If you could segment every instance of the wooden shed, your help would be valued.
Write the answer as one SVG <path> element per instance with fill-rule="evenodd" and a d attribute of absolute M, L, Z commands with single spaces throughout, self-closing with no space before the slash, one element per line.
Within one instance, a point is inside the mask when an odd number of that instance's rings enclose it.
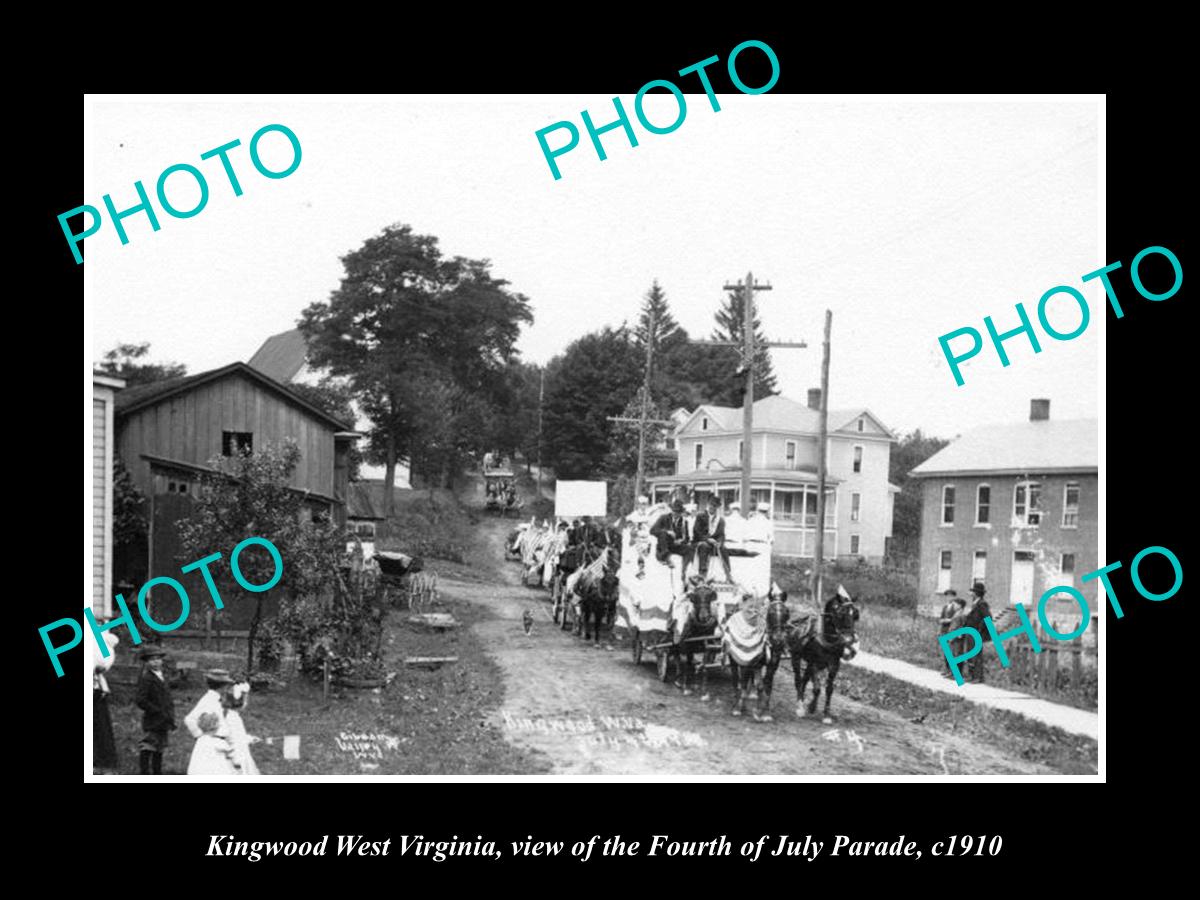
<path fill-rule="evenodd" d="M 176 521 L 189 515 L 199 475 L 210 470 L 210 460 L 294 438 L 302 454 L 292 478 L 292 488 L 303 493 L 308 507 L 315 513 L 329 514 L 337 524 L 345 526 L 348 488 L 348 452 L 357 435 L 342 422 L 309 403 L 304 398 L 245 363 L 238 362 L 210 371 L 129 388 L 116 394 L 116 450 L 138 488 L 147 496 L 150 531 L 145 546 L 126 555 L 117 571 L 117 580 L 137 585 L 156 575 L 168 575 L 184 581 L 191 593 L 192 584 L 179 575 L 180 551 Z M 197 580 L 198 596 L 206 596 L 203 585 Z M 227 553 L 230 548 L 212 548 Z"/>

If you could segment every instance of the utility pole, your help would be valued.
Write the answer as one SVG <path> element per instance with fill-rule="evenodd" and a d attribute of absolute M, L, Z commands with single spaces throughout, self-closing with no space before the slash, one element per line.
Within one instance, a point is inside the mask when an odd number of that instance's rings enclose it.
<path fill-rule="evenodd" d="M 827 471 L 828 382 L 829 378 L 832 312 L 827 309 L 825 317 L 822 369 L 821 374 L 821 400 L 819 422 L 817 528 L 813 572 L 813 600 L 819 604 L 821 600 L 826 498 L 825 494 Z"/>
<path fill-rule="evenodd" d="M 640 416 L 636 419 L 625 417 L 607 417 L 609 421 L 621 423 L 637 423 L 639 428 L 637 469 L 634 494 L 635 498 L 642 494 L 645 475 L 645 448 L 646 426 L 650 424 L 672 425 L 670 420 L 649 419 L 650 393 L 654 347 L 656 334 L 656 311 L 650 309 L 646 348 L 646 357 L 642 392 Z"/>
<path fill-rule="evenodd" d="M 692 341 L 698 344 L 735 347 L 739 349 L 746 378 L 743 409 L 743 432 L 741 464 L 742 471 L 740 497 L 744 512 L 748 514 L 751 496 L 754 383 L 755 372 L 754 363 L 758 347 L 797 348 L 807 348 L 806 342 L 765 342 L 757 344 L 754 329 L 754 291 L 773 290 L 770 284 L 761 285 L 755 284 L 752 273 L 748 272 L 744 282 L 723 285 L 725 291 L 741 290 L 743 299 L 743 339 L 740 346 L 737 342 L 725 341 Z"/>
<path fill-rule="evenodd" d="M 543 366 L 540 372 L 539 397 L 538 418 L 537 447 L 537 464 L 538 468 L 537 481 L 537 499 L 540 501 L 542 497 L 542 424 L 544 393 L 545 367 Z"/>

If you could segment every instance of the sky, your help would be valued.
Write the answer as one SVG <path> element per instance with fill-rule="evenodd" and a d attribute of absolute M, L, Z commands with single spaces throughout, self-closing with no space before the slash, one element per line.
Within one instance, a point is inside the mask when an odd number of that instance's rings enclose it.
<path fill-rule="evenodd" d="M 897 433 L 916 429 L 948 438 L 980 424 L 1026 419 L 1031 397 L 1050 398 L 1052 418 L 1097 417 L 1104 288 L 1080 278 L 1105 264 L 1099 225 L 1101 137 L 1099 101 L 837 99 L 767 94 L 719 94 L 716 113 L 703 95 L 688 95 L 685 121 L 672 134 L 652 135 L 633 118 L 637 148 L 617 129 L 601 136 L 609 158 L 599 161 L 580 121 L 584 109 L 598 126 L 616 118 L 611 96 L 415 97 L 85 98 L 85 202 L 101 209 L 107 193 L 119 211 L 136 204 L 135 180 L 152 196 L 160 172 L 184 162 L 203 171 L 211 193 L 206 207 L 190 219 L 171 218 L 153 201 L 162 227 L 155 233 L 142 213 L 124 219 L 130 242 L 123 246 L 108 218 L 85 244 L 85 354 L 89 363 L 119 342 L 150 342 L 153 361 L 182 361 L 193 373 L 250 357 L 268 336 L 292 328 L 304 307 L 329 297 L 341 281 L 340 257 L 395 222 L 438 237 L 443 254 L 491 259 L 493 272 L 530 299 L 535 319 L 518 343 L 523 359 L 542 364 L 588 331 L 633 320 L 653 279 L 663 286 L 676 320 L 694 336 L 709 337 L 725 283 L 752 274 L 774 288 L 757 296 L 763 329 L 772 340 L 807 341 L 809 348 L 772 350 L 780 390 L 800 401 L 819 381 L 824 310 L 833 311 L 830 407 L 867 407 Z M 1015 304 L 1021 301 L 1035 324 L 1038 299 L 1058 284 L 1074 287 L 1088 299 L 1093 319 L 1081 337 L 1060 343 L 1038 329 L 1039 355 L 1022 335 L 1005 342 L 1012 364 L 1003 368 L 990 344 L 962 369 L 966 385 L 956 386 L 937 338 L 968 325 L 984 333 L 985 315 L 1003 332 L 1019 324 Z M 257 129 L 278 122 L 291 128 L 303 147 L 300 166 L 287 178 L 266 179 L 252 167 L 247 146 Z M 582 133 L 580 146 L 557 158 L 563 178 L 554 180 L 534 133 L 561 119 L 573 121 Z M 201 152 L 240 139 L 230 158 L 245 193 L 236 198 L 218 160 L 200 161 Z M 193 207 L 199 190 L 187 174 L 175 174 L 167 182 L 168 199 L 180 209 Z M 260 145 L 264 165 L 282 170 L 292 158 L 287 139 L 273 132 Z M 1059 297 L 1049 305 L 1050 324 L 1067 333 L 1080 322 L 1077 306 Z M 679 114 L 670 94 L 650 94 L 645 109 L 650 121 L 666 125 Z"/>

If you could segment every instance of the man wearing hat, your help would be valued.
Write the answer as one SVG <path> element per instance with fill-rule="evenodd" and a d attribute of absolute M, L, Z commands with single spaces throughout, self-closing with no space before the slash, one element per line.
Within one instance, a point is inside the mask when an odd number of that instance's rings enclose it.
<path fill-rule="evenodd" d="M 956 590 L 948 589 L 941 594 L 947 600 L 941 611 L 939 619 L 939 635 L 944 635 L 953 630 L 960 627 L 966 605 L 965 599 L 958 596 Z M 951 643 L 951 650 L 957 655 L 961 638 L 956 638 Z M 945 661 L 948 677 L 951 673 L 948 657 Z"/>
<path fill-rule="evenodd" d="M 686 571 L 691 555 L 692 547 L 688 540 L 687 526 L 684 514 L 684 504 L 678 497 L 671 502 L 670 511 L 661 515 L 650 530 L 657 543 L 657 559 L 665 564 L 670 564 L 670 555 L 681 554 L 683 570 Z"/>
<path fill-rule="evenodd" d="M 168 733 L 176 728 L 173 699 L 163 671 L 166 652 L 159 646 L 149 646 L 140 653 L 144 664 L 137 686 L 135 698 L 136 705 L 143 711 L 143 735 L 139 745 L 140 775 L 161 775 L 163 754 L 168 742 Z"/>
<path fill-rule="evenodd" d="M 698 562 L 700 576 L 706 579 L 710 560 L 713 554 L 719 555 L 724 569 L 726 581 L 732 582 L 728 555 L 725 550 L 726 530 L 726 519 L 721 513 L 721 502 L 717 494 L 711 494 L 707 502 L 707 510 L 697 516 L 693 534 Z"/>
<path fill-rule="evenodd" d="M 984 599 L 986 592 L 983 583 L 975 583 L 971 589 L 974 596 L 973 604 L 962 617 L 962 627 L 970 627 L 979 632 L 983 644 L 991 641 L 991 634 L 984 624 L 984 619 L 991 616 L 990 608 Z M 971 658 L 968 662 L 967 680 L 984 683 L 984 649 L 981 645 L 980 652 Z M 960 646 L 956 650 L 956 655 L 961 655 L 967 646 L 967 638 L 962 638 Z"/>

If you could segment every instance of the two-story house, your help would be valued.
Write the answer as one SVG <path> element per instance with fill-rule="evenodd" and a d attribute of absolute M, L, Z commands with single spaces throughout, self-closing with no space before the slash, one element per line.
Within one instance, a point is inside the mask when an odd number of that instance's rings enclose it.
<path fill-rule="evenodd" d="M 993 613 L 999 618 L 1004 608 L 1021 601 L 1035 620 L 1037 604 L 1046 590 L 1062 584 L 1082 591 L 1095 613 L 1100 582 L 1081 583 L 1081 576 L 1098 568 L 1098 427 L 1096 419 L 1050 421 L 1048 399 L 1034 399 L 1029 422 L 983 427 L 963 435 L 914 469 L 912 474 L 924 480 L 919 587 L 923 607 L 930 610 L 940 605 L 936 594 L 950 587 L 965 595 L 975 583 L 984 583 Z M 1047 618 L 1070 632 L 1079 622 L 1080 610 L 1068 594 L 1047 603 Z"/>
<path fill-rule="evenodd" d="M 874 563 L 882 562 L 892 530 L 894 494 L 899 490 L 887 482 L 893 433 L 865 407 L 828 412 L 826 502 L 824 551 L 827 558 L 860 557 Z M 775 532 L 775 554 L 811 558 L 816 550 L 820 390 L 809 390 L 808 406 L 779 395 L 754 402 L 751 456 L 751 504 L 769 503 Z M 673 476 L 651 476 L 647 482 L 655 500 L 661 500 L 682 487 L 702 502 L 715 492 L 726 505 L 740 499 L 741 464 L 743 444 L 743 408 L 701 405 L 676 430 L 673 437 L 678 451 L 678 470 Z"/>

